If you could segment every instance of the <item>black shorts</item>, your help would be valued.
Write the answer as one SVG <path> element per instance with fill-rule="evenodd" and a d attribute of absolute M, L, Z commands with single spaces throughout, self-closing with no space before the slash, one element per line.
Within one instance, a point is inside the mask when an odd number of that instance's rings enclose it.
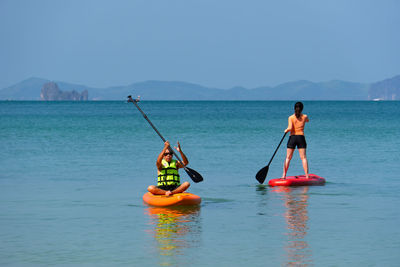
<path fill-rule="evenodd" d="M 162 186 L 157 186 L 157 188 L 167 191 L 172 191 L 179 187 L 179 185 L 164 185 Z"/>
<path fill-rule="evenodd" d="M 305 149 L 307 148 L 307 144 L 304 135 L 291 135 L 289 138 L 287 145 L 287 148 L 294 149 L 295 149 L 297 145 L 297 148 L 302 149 L 304 148 Z"/>

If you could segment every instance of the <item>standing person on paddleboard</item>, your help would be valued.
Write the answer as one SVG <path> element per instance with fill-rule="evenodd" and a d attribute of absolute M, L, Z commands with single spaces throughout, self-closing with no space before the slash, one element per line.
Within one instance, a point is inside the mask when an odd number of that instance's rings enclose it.
<path fill-rule="evenodd" d="M 291 131 L 290 137 L 287 144 L 287 155 L 284 164 L 283 173 L 282 178 L 286 178 L 287 171 L 295 149 L 297 145 L 302 163 L 306 178 L 309 179 L 308 163 L 306 155 L 306 151 L 307 145 L 304 134 L 304 127 L 306 122 L 310 122 L 308 116 L 302 113 L 303 107 L 303 103 L 297 102 L 294 107 L 295 113 L 288 118 L 288 126 L 286 130 L 285 128 L 285 133 Z"/>
<path fill-rule="evenodd" d="M 185 182 L 182 184 L 180 184 L 180 178 L 178 170 L 180 168 L 184 168 L 188 163 L 188 159 L 182 151 L 179 142 L 177 144 L 178 146 L 174 148 L 180 153 L 182 158 L 182 162 L 173 159 L 173 154 L 172 150 L 168 141 L 164 142 L 164 147 L 157 159 L 156 164 L 158 172 L 157 186 L 151 185 L 148 187 L 148 191 L 156 195 L 164 195 L 168 196 L 174 194 L 181 193 L 185 191 L 189 188 L 190 184 L 189 182 Z"/>

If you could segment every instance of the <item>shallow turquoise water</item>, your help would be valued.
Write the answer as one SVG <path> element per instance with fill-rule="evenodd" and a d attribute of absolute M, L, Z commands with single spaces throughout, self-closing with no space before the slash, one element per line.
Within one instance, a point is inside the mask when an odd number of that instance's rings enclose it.
<path fill-rule="evenodd" d="M 400 260 L 399 197 L 400 185 L 398 171 L 399 153 L 400 102 L 349 102 L 319 101 L 305 102 L 304 112 L 311 118 L 306 130 L 310 171 L 326 178 L 326 186 L 288 188 L 271 188 L 259 185 L 254 177 L 258 170 L 266 165 L 282 136 L 294 103 L 290 101 L 140 102 L 140 106 L 163 135 L 174 144 L 179 140 L 190 161 L 189 166 L 203 175 L 204 182 L 192 185 L 189 191 L 202 197 L 203 201 L 199 209 L 157 209 L 144 206 L 141 198 L 147 186 L 155 181 L 155 159 L 164 144 L 133 105 L 122 102 L 0 102 L 0 265 L 20 266 L 45 265 L 116 266 L 203 266 L 211 263 L 223 266 L 397 266 Z M 270 165 L 267 180 L 281 176 L 287 138 Z M 303 169 L 296 151 L 287 175 L 303 174 Z M 190 178 L 181 170 L 183 181 Z"/>

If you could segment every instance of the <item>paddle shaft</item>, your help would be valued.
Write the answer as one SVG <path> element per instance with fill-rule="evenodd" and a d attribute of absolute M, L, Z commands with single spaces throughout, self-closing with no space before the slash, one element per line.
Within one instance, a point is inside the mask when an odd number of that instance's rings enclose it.
<path fill-rule="evenodd" d="M 133 100 L 131 96 L 128 96 L 129 102 L 133 102 L 133 103 L 141 113 L 143 116 L 155 131 L 164 142 L 165 144 L 166 140 L 157 129 L 150 120 L 147 116 L 141 109 L 137 103 L 138 102 L 137 100 Z M 170 146 L 171 150 L 170 148 L 171 151 L 178 160 L 183 165 L 185 170 L 186 170 L 186 168 L 183 163 L 183 162 L 180 158 Z"/>
<path fill-rule="evenodd" d="M 278 150 L 285 137 L 287 133 L 288 132 L 285 132 L 279 144 L 274 153 L 267 166 L 269 166 Z"/>

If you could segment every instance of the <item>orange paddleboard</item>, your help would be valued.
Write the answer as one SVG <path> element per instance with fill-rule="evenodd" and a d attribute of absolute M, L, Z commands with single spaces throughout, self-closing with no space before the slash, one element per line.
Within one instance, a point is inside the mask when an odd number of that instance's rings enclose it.
<path fill-rule="evenodd" d="M 149 192 L 148 192 L 143 195 L 143 201 L 147 204 L 153 206 L 163 207 L 172 206 L 195 205 L 197 205 L 201 203 L 201 199 L 199 196 L 189 193 L 183 192 L 185 193 L 180 193 L 168 196 L 162 195 L 155 195 Z"/>

